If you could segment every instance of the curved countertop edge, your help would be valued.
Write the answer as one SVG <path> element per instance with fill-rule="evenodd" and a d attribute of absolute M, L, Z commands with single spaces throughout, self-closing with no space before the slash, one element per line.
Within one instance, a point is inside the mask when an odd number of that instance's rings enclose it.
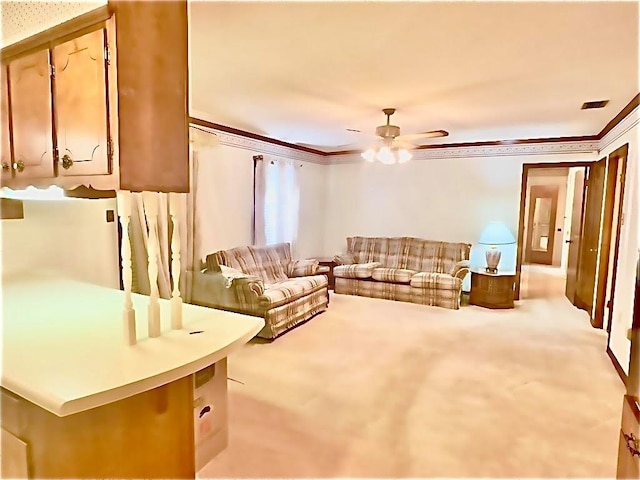
<path fill-rule="evenodd" d="M 3 388 L 12 393 L 60 417 L 68 416 L 118 401 L 167 384 L 194 373 L 223 359 L 251 340 L 264 327 L 264 319 L 255 317 L 260 324 L 224 347 L 198 359 L 157 375 L 102 392 L 67 402 L 59 398 L 57 402 L 51 398 L 38 398 L 34 395 L 21 393 L 24 389 L 3 379 Z"/>

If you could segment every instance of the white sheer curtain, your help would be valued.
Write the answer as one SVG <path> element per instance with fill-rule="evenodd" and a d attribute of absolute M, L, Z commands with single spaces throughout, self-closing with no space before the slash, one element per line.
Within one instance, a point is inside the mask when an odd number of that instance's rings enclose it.
<path fill-rule="evenodd" d="M 257 246 L 283 242 L 289 242 L 294 252 L 297 239 L 300 194 L 298 174 L 300 166 L 292 160 L 263 158 L 256 163 L 255 192 L 255 214 L 254 225 L 255 237 L 254 242 Z"/>

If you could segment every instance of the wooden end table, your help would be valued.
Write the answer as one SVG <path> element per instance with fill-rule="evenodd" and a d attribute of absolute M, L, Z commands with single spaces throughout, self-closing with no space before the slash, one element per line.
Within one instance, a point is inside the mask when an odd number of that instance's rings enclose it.
<path fill-rule="evenodd" d="M 337 265 L 333 258 L 334 257 L 314 257 L 313 259 L 318 261 L 320 266 L 325 266 L 329 267 L 329 272 L 323 274 L 327 275 L 328 284 L 328 290 L 334 290 L 335 280 L 334 281 L 333 268 Z"/>
<path fill-rule="evenodd" d="M 471 270 L 471 287 L 469 303 L 471 304 L 493 309 L 503 309 L 514 308 L 514 298 L 515 276 L 515 272 L 499 272 L 494 274 L 487 272 L 483 269 Z"/>

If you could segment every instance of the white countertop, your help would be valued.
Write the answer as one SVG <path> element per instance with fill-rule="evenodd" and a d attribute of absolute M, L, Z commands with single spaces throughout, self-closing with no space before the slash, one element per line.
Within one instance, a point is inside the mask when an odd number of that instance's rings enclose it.
<path fill-rule="evenodd" d="M 2 278 L 2 374 L 0 384 L 8 390 L 59 416 L 66 416 L 119 400 L 157 387 L 191 374 L 224 358 L 255 336 L 265 324 L 262 318 L 238 314 L 186 304 L 183 308 L 183 330 L 170 330 L 170 301 L 160 299 L 162 336 L 148 339 L 147 316 L 148 296 L 133 295 L 138 343 L 133 346 L 126 345 L 122 315 L 124 292 L 44 274 L 39 275 L 16 275 Z M 203 333 L 189 334 L 200 329 Z"/>

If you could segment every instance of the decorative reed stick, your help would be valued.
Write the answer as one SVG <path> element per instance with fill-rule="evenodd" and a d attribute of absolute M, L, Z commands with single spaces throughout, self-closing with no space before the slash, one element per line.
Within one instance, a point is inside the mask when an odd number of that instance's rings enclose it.
<path fill-rule="evenodd" d="M 182 329 L 182 300 L 180 294 L 179 285 L 181 264 L 180 245 L 180 220 L 182 216 L 182 207 L 183 195 L 176 193 L 169 193 L 169 199 L 170 213 L 172 221 L 173 229 L 171 245 L 172 258 L 171 269 L 173 284 L 173 288 L 171 301 L 171 325 L 173 329 Z"/>
<path fill-rule="evenodd" d="M 159 337 L 161 333 L 160 322 L 160 311 L 158 281 L 158 243 L 157 228 L 158 206 L 158 193 L 144 191 L 142 196 L 149 233 L 147 247 L 148 245 L 148 275 L 150 287 L 150 292 L 148 310 L 148 321 L 149 337 Z"/>
<path fill-rule="evenodd" d="M 123 285 L 125 295 L 123 317 L 124 337 L 127 344 L 132 345 L 136 344 L 136 336 L 135 313 L 131 296 L 132 282 L 131 247 L 129 235 L 129 226 L 131 214 L 131 193 L 128 191 L 117 191 L 117 207 L 120 223 L 122 228 L 121 249 L 122 263 L 121 261 Z"/>

